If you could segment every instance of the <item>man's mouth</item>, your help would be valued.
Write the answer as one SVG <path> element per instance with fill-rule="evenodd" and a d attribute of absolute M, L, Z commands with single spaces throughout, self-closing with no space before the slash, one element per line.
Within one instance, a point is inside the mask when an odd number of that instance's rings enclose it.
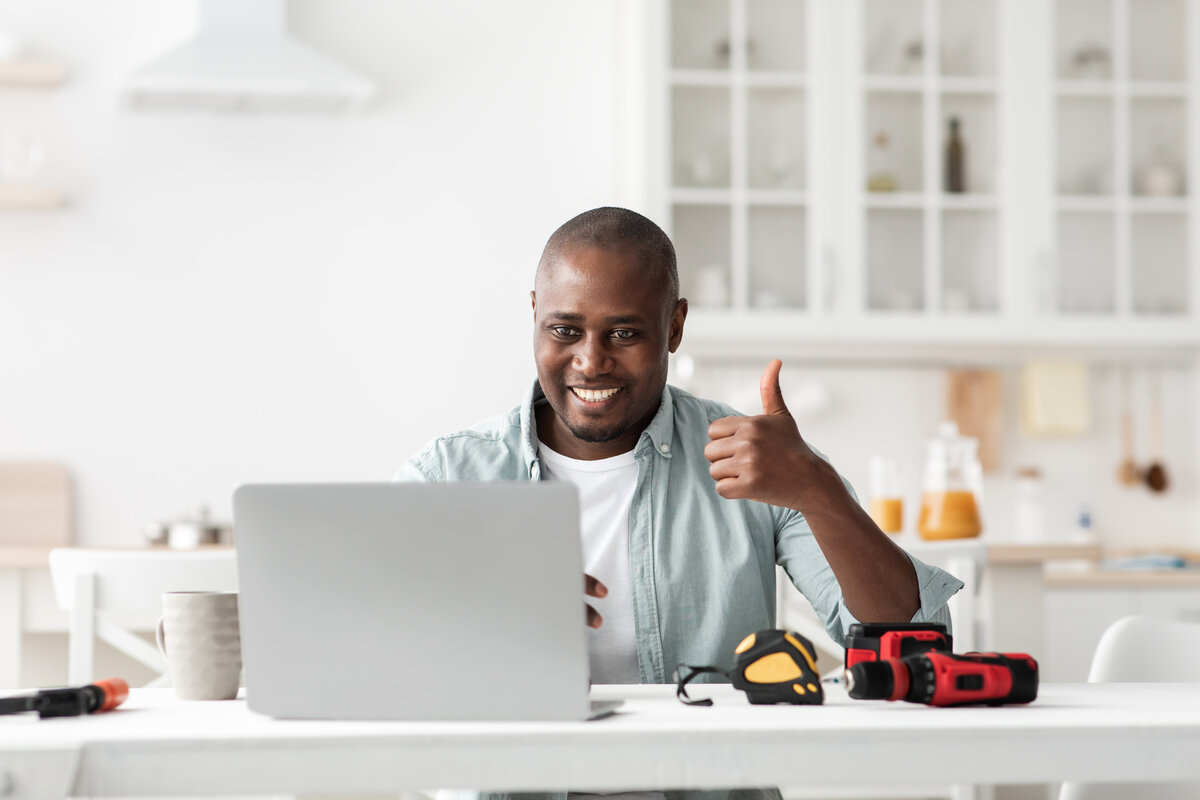
<path fill-rule="evenodd" d="M 621 388 L 589 389 L 575 387 L 571 387 L 571 391 L 579 398 L 584 401 L 590 403 L 598 403 L 606 401 L 621 391 Z"/>

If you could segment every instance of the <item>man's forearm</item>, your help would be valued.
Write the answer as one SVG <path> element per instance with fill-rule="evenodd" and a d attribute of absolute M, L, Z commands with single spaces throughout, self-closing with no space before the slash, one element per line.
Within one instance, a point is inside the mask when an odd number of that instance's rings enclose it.
<path fill-rule="evenodd" d="M 856 618 L 865 622 L 908 622 L 920 608 L 919 590 L 915 569 L 904 551 L 883 533 L 847 490 L 833 467 L 825 463 L 825 469 L 819 470 L 818 486 L 806 486 L 804 508 L 796 509 L 803 513 L 841 588 L 845 605 Z"/>

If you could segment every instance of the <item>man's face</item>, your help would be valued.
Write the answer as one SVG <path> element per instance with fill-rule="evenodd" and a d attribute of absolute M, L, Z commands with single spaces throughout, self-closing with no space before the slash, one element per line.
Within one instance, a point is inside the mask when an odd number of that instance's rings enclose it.
<path fill-rule="evenodd" d="M 635 251 L 577 247 L 560 252 L 554 261 L 541 270 L 532 296 L 534 315 L 534 350 L 539 382 L 555 415 L 538 415 L 538 437 L 555 451 L 574 458 L 593 460 L 629 452 L 658 409 L 666 379 L 669 352 L 674 352 L 680 343 L 687 306 L 683 299 L 671 308 L 666 282 L 657 270 L 642 267 Z"/>

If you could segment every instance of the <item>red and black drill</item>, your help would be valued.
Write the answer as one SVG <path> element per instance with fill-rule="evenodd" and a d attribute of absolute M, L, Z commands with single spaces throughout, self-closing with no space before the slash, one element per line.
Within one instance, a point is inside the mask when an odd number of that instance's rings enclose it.
<path fill-rule="evenodd" d="M 856 663 L 845 671 L 845 685 L 850 697 L 858 699 L 902 700 L 936 706 L 950 706 L 980 704 L 993 705 L 1029 703 L 1036 698 L 1038 686 L 1038 666 L 1036 660 L 1027 654 L 973 653 L 956 654 L 936 650 L 908 656 Z"/>

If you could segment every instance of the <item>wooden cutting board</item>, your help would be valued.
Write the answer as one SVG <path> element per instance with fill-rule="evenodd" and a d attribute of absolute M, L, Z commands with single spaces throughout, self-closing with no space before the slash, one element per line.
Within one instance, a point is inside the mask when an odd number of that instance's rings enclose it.
<path fill-rule="evenodd" d="M 947 417 L 957 424 L 961 434 L 979 438 L 979 458 L 983 471 L 988 472 L 998 470 L 1002 461 L 1003 411 L 1003 388 L 999 373 L 992 370 L 950 370 L 947 374 Z"/>
<path fill-rule="evenodd" d="M 72 493 L 70 474 L 64 465 L 53 462 L 0 462 L 0 546 L 29 546 L 50 547 L 71 545 L 73 524 Z"/>

